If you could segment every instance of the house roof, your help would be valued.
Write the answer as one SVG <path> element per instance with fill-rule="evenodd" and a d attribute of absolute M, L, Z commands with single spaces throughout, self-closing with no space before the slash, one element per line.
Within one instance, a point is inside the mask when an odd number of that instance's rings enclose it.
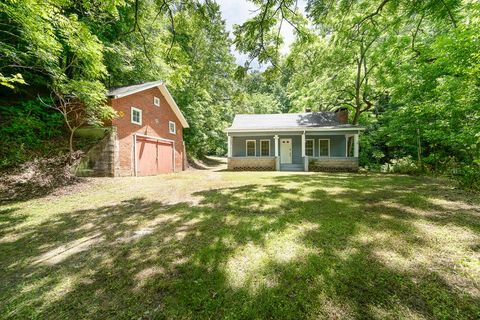
<path fill-rule="evenodd" d="M 297 113 L 275 114 L 240 114 L 236 115 L 230 128 L 227 128 L 226 132 L 245 131 L 278 131 L 311 130 L 319 130 L 323 129 L 334 130 L 362 130 L 365 128 L 349 124 L 341 124 L 337 118 L 334 112 L 312 112 L 308 113 Z"/>
<path fill-rule="evenodd" d="M 185 118 L 167 88 L 163 80 L 157 80 L 159 81 L 146 82 L 146 83 L 128 86 L 113 88 L 108 91 L 107 96 L 113 99 L 117 99 L 146 90 L 156 87 L 158 87 L 161 92 L 176 115 L 184 128 L 188 128 L 189 126 Z"/>

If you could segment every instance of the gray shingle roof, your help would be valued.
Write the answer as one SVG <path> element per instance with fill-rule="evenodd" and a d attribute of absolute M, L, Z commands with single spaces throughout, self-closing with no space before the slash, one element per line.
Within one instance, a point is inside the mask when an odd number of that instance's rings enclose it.
<path fill-rule="evenodd" d="M 294 128 L 304 129 L 305 128 L 325 127 L 346 128 L 353 128 L 358 127 L 347 124 L 341 124 L 338 120 L 334 112 L 313 112 L 311 113 L 297 113 L 275 114 L 242 114 L 236 115 L 232 124 L 229 130 L 265 129 Z"/>
<path fill-rule="evenodd" d="M 146 82 L 146 83 L 128 86 L 113 88 L 108 91 L 108 95 L 109 97 L 120 96 L 128 95 L 130 93 L 139 92 L 162 84 L 164 83 L 163 79 L 158 81 Z"/>

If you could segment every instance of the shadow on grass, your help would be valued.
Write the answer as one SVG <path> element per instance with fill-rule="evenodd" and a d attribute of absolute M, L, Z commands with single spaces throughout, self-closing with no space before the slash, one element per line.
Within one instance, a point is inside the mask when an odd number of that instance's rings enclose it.
<path fill-rule="evenodd" d="M 194 195 L 201 198 L 198 204 L 184 203 L 169 205 L 140 198 L 132 198 L 116 205 L 64 213 L 42 224 L 15 231 L 13 212 L 4 211 L 0 214 L 7 222 L 0 248 L 2 253 L 0 299 L 3 303 L 0 312 L 0 318 L 244 318 L 394 318 L 418 317 L 433 318 L 475 318 L 480 312 L 477 282 L 466 276 L 458 275 L 465 290 L 459 290 L 459 284 L 450 277 L 456 265 L 447 254 L 437 261 L 435 242 L 427 241 L 431 235 L 418 228 L 417 222 L 425 223 L 437 232 L 447 227 L 466 227 L 478 233 L 478 207 L 469 211 L 461 207 L 466 199 L 455 199 L 460 208 L 454 209 L 427 201 L 433 189 L 443 190 L 444 186 L 422 185 L 418 180 L 407 177 L 367 177 L 340 174 L 336 175 L 293 175 L 276 177 L 272 183 L 265 185 L 256 184 L 198 192 Z M 432 261 L 417 261 L 417 255 L 423 255 Z"/>
<path fill-rule="evenodd" d="M 7 208 L 5 209 L 0 209 L 0 237 L 4 236 L 5 235 L 5 231 L 9 228 L 11 228 L 20 223 L 24 221 L 27 218 L 24 216 L 19 216 L 15 214 L 14 213 L 19 209 L 17 208 Z"/>

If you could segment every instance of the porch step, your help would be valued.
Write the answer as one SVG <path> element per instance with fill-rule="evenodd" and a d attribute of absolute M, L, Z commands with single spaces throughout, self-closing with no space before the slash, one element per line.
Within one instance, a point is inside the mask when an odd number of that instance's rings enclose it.
<path fill-rule="evenodd" d="M 304 165 L 302 164 L 281 164 L 280 166 L 280 170 L 283 171 L 304 171 Z"/>

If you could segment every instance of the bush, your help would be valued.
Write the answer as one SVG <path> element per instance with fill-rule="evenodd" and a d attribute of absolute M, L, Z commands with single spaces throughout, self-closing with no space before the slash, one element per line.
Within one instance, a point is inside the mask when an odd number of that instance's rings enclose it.
<path fill-rule="evenodd" d="M 458 183 L 461 188 L 471 190 L 480 191 L 480 165 L 474 164 L 469 166 L 465 166 L 459 169 L 454 176 Z"/>
<path fill-rule="evenodd" d="M 0 136 L 3 140 L 0 144 L 0 170 L 18 165 L 39 156 L 52 155 L 58 154 L 59 148 L 65 148 L 64 125 L 62 115 L 57 112 L 46 107 L 38 100 L 30 100 L 16 106 L 0 106 Z"/>
<path fill-rule="evenodd" d="M 415 162 L 413 160 L 411 156 L 407 156 L 402 158 L 389 160 L 391 161 L 381 166 L 381 171 L 387 173 L 413 174 L 419 173 L 419 168 Z"/>

